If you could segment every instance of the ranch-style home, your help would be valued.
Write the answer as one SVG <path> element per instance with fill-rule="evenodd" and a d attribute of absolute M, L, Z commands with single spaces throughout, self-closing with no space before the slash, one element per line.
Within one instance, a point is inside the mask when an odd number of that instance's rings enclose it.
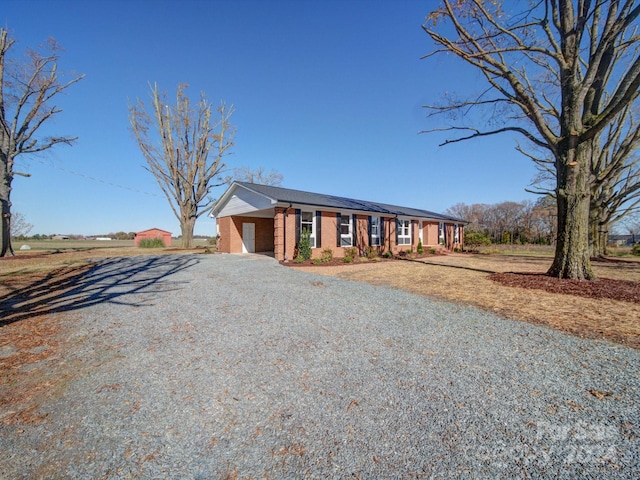
<path fill-rule="evenodd" d="M 361 256 L 371 247 L 383 254 L 387 252 L 416 251 L 419 241 L 425 248 L 448 249 L 462 248 L 465 220 L 455 218 L 423 210 L 335 196 L 243 182 L 234 182 L 214 205 L 210 216 L 216 219 L 218 234 L 218 250 L 227 253 L 271 253 L 278 260 L 294 260 L 301 232 L 309 232 L 312 249 L 312 258 L 320 258 L 324 249 L 331 249 L 334 257 L 343 257 L 345 248 L 356 248 Z"/>

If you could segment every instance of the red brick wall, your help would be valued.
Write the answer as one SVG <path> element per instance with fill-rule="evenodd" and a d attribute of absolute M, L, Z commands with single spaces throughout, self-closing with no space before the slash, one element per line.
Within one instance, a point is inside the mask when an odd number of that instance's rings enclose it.
<path fill-rule="evenodd" d="M 294 208 L 276 208 L 276 213 L 273 222 L 274 226 L 273 230 L 274 234 L 274 252 L 276 260 L 293 260 L 296 244 L 296 217 Z"/>
<path fill-rule="evenodd" d="M 434 246 L 438 245 L 439 241 L 438 236 L 438 222 L 423 222 L 423 245 L 427 246 Z"/>
<path fill-rule="evenodd" d="M 321 231 L 321 240 L 319 248 L 312 249 L 312 258 L 318 258 L 322 256 L 322 252 L 326 249 L 332 249 L 332 256 L 339 256 L 337 253 L 338 249 L 337 244 L 337 214 L 330 212 L 322 212 Z"/>
<path fill-rule="evenodd" d="M 237 230 L 232 217 L 224 217 L 216 219 L 218 225 L 220 238 L 218 240 L 218 251 L 225 253 L 237 253 L 242 252 L 242 243 L 240 234 Z"/>
<path fill-rule="evenodd" d="M 251 217 L 223 217 L 218 219 L 220 237 L 219 242 L 219 250 L 228 253 L 242 253 L 242 223 L 254 223 L 256 235 L 256 252 L 268 252 L 273 251 L 276 259 L 292 261 L 295 257 L 296 239 L 296 210 L 292 208 L 276 208 L 274 218 L 270 219 Z M 324 250 L 331 249 L 333 257 L 340 258 L 344 256 L 344 248 L 337 246 L 337 214 L 332 212 L 323 212 L 321 217 L 319 246 L 312 249 L 312 258 L 320 258 Z M 384 238 L 381 238 L 381 247 L 376 247 L 382 255 L 389 249 L 395 253 L 401 251 L 416 250 L 419 238 L 419 221 L 412 222 L 412 245 L 396 245 L 396 217 L 383 217 L 384 227 Z M 357 215 L 354 227 L 356 235 L 356 246 L 359 254 L 364 255 L 369 245 L 368 215 Z M 438 222 L 423 222 L 423 246 L 434 246 L 438 244 Z M 449 248 L 453 249 L 453 224 L 447 224 L 447 236 L 452 240 Z M 463 239 L 463 229 L 460 225 L 460 238 Z"/>
<path fill-rule="evenodd" d="M 224 253 L 243 253 L 242 228 L 242 223 L 251 223 L 255 224 L 255 252 L 270 252 L 274 250 L 274 220 L 270 218 L 248 217 L 237 216 L 239 217 L 222 217 L 217 219 L 219 230 L 220 238 L 218 242 L 218 250 Z"/>

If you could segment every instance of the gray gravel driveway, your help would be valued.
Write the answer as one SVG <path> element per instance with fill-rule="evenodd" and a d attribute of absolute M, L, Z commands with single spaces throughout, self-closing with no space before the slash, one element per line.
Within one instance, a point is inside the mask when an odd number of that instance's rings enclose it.
<path fill-rule="evenodd" d="M 530 324 L 505 320 L 483 311 L 417 296 L 406 292 L 296 271 L 263 256 L 179 255 L 105 260 L 92 270 L 68 299 L 77 308 L 63 314 L 72 325 L 69 351 L 39 368 L 57 369 L 69 379 L 52 391 L 41 409 L 46 421 L 32 424 L 0 424 L 0 475 L 4 478 L 78 478 L 85 479 L 156 478 L 184 479 L 265 478 L 640 478 L 640 352 L 605 341 L 584 340 Z"/>

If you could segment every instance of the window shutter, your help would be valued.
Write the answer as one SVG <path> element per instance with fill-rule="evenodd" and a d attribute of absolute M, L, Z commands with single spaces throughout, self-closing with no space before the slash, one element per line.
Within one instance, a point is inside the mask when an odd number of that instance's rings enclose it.
<path fill-rule="evenodd" d="M 322 216 L 322 212 L 320 211 L 316 211 L 316 217 L 315 224 L 316 222 L 315 240 L 316 248 L 320 248 L 321 246 L 321 232 Z"/>
<path fill-rule="evenodd" d="M 368 229 L 369 245 L 370 247 L 373 243 L 372 238 L 372 216 L 368 216 Z"/>
<path fill-rule="evenodd" d="M 399 234 L 400 220 L 396 218 L 396 224 L 395 239 L 396 247 L 398 244 L 399 238 Z"/>
<path fill-rule="evenodd" d="M 356 214 L 352 214 L 352 246 L 356 247 L 357 245 L 357 218 Z"/>
<path fill-rule="evenodd" d="M 385 221 L 384 217 L 381 217 L 380 220 L 380 245 L 383 246 L 385 245 L 385 231 L 384 224 L 385 226 Z"/>
<path fill-rule="evenodd" d="M 295 213 L 295 239 L 296 245 L 298 244 L 300 240 L 301 230 L 301 210 L 296 208 Z"/>
<path fill-rule="evenodd" d="M 338 212 L 336 216 L 337 228 L 337 247 L 340 247 L 341 245 L 341 214 L 339 213 Z"/>

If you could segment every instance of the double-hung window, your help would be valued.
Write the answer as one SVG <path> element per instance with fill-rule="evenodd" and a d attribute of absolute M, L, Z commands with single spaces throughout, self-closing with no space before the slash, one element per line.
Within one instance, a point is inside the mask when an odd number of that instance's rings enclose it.
<path fill-rule="evenodd" d="M 351 247 L 353 244 L 352 216 L 348 214 L 342 214 L 340 217 L 340 223 L 339 227 L 340 235 L 340 247 Z"/>
<path fill-rule="evenodd" d="M 459 243 L 460 243 L 459 229 L 459 225 L 458 224 L 454 224 L 454 243 L 458 244 Z"/>
<path fill-rule="evenodd" d="M 310 237 L 310 243 L 312 248 L 316 248 L 316 238 L 315 217 L 313 212 L 302 211 L 301 214 L 301 233 L 309 233 Z"/>
<path fill-rule="evenodd" d="M 398 237 L 398 245 L 411 245 L 411 221 L 406 219 L 397 219 Z"/>
<path fill-rule="evenodd" d="M 371 242 L 371 246 L 380 246 L 380 217 L 371 217 L 371 223 L 370 227 L 371 229 L 370 234 Z"/>

